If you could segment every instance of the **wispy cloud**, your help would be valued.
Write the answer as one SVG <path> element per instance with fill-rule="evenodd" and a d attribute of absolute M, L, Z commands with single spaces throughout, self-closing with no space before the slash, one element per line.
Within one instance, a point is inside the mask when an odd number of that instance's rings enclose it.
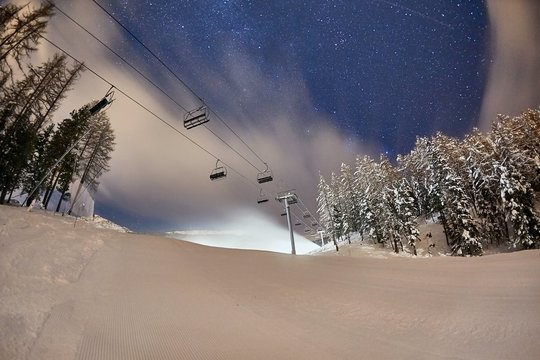
<path fill-rule="evenodd" d="M 540 46 L 540 29 L 538 25 L 540 20 L 540 3 L 535 0 L 518 0 L 510 1 L 488 0 L 487 5 L 490 20 L 493 63 L 491 67 L 483 103 L 480 121 L 480 128 L 487 131 L 499 113 L 512 115 L 517 114 L 529 107 L 537 108 L 540 104 Z"/>
<path fill-rule="evenodd" d="M 215 163 L 214 159 L 117 92 L 116 100 L 108 111 L 115 130 L 117 144 L 111 162 L 111 171 L 103 177 L 97 197 L 98 202 L 121 211 L 133 220 L 137 218 L 142 222 L 156 220 L 179 229 L 194 224 L 215 228 L 236 221 L 236 209 L 247 209 L 273 217 L 275 223 L 280 221 L 278 205 L 256 207 L 258 188 L 254 185 L 257 172 L 201 126 L 188 132 L 181 126 L 184 112 L 122 64 L 97 43 L 58 14 L 51 23 L 48 36 L 75 56 L 188 136 L 250 179 L 249 183 L 230 170 L 226 180 L 215 183 L 207 178 Z M 189 58 L 179 74 L 191 84 L 195 84 L 200 96 L 269 164 L 276 177 L 275 182 L 263 186 L 269 195 L 280 189 L 294 187 L 313 212 L 319 171 L 327 175 L 344 161 L 351 162 L 358 153 L 377 153 L 378 149 L 372 144 L 361 144 L 335 129 L 327 115 L 316 111 L 303 80 L 290 63 L 287 69 L 265 73 L 246 49 L 233 51 L 224 44 L 218 66 L 200 61 L 194 50 L 184 44 L 175 50 L 178 57 Z M 90 2 L 78 0 L 63 6 L 67 11 L 114 48 L 130 54 L 129 58 L 141 66 L 179 102 L 187 107 L 194 106 L 197 99 L 187 92 L 163 70 L 144 60 L 121 33 Z M 103 95 L 108 86 L 87 71 L 56 116 L 62 119 L 72 110 Z M 230 143 L 260 169 L 265 166 L 214 117 L 208 126 Z M 57 50 L 45 44 L 39 54 L 42 60 Z"/>

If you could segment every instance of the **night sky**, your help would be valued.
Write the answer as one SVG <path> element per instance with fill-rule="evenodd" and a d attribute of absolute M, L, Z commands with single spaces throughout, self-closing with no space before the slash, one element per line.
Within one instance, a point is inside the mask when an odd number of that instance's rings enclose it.
<path fill-rule="evenodd" d="M 535 0 L 497 1 L 434 0 L 272 1 L 58 0 L 58 6 L 162 89 L 156 88 L 59 11 L 49 24 L 47 36 L 102 77 L 86 70 L 54 117 L 60 119 L 92 100 L 100 99 L 112 83 L 117 89 L 114 103 L 107 111 L 116 134 L 116 147 L 111 160 L 111 171 L 103 176 L 96 196 L 96 213 L 137 231 L 224 229 L 232 233 L 246 228 L 246 216 L 258 235 L 246 236 L 267 243 L 275 238 L 262 240 L 263 227 L 286 228 L 281 206 L 273 199 L 278 191 L 294 189 L 311 212 L 315 213 L 319 173 L 328 178 L 344 162 L 352 164 L 358 155 L 387 153 L 390 158 L 410 152 L 417 136 L 432 136 L 438 131 L 460 138 L 475 126 L 488 131 L 498 112 L 513 115 L 540 102 L 540 60 L 540 29 L 540 4 Z M 187 110 L 201 106 L 201 98 L 212 112 L 207 127 L 185 130 L 182 121 Z M 182 83 L 169 72 L 95 3 L 113 15 L 166 63 Z M 229 171 L 226 180 L 212 183 L 208 177 L 218 158 L 226 163 Z M 274 181 L 261 186 L 254 180 L 266 161 L 274 174 Z M 59 50 L 43 42 L 35 61 L 44 61 Z M 272 201 L 262 206 L 255 202 L 262 188 Z M 236 137 L 219 119 L 224 120 L 241 138 Z M 129 97 L 144 105 L 151 113 L 133 102 Z M 297 217 L 302 217 L 302 209 L 294 208 Z"/>
<path fill-rule="evenodd" d="M 329 118 L 335 127 L 351 138 L 375 142 L 392 157 L 410 151 L 417 135 L 424 136 L 440 131 L 453 136 L 461 136 L 477 124 L 490 58 L 487 48 L 488 21 L 483 1 L 443 0 L 389 1 L 377 0 L 325 1 L 100 1 L 103 5 L 150 47 L 159 51 L 159 55 L 179 73 L 194 60 L 209 63 L 219 72 L 227 55 L 232 56 L 241 48 L 254 61 L 277 87 L 287 78 L 302 78 L 310 93 L 316 111 Z M 203 98 L 206 85 L 191 78 L 189 85 Z M 298 119 L 308 136 L 310 131 L 310 118 Z M 183 44 L 188 44 L 195 52 L 177 56 Z M 243 106 L 240 95 L 231 106 Z M 245 109 L 254 113 L 253 121 L 257 121 L 256 110 Z"/>

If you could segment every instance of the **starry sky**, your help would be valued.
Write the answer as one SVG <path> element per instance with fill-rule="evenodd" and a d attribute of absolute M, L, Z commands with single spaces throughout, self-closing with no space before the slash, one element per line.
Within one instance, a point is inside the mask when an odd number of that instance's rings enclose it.
<path fill-rule="evenodd" d="M 398 2 L 381 0 L 305 1 L 208 1 L 125 1 L 102 1 L 102 5 L 115 15 L 144 42 L 179 71 L 194 60 L 212 63 L 213 68 L 219 71 L 228 57 L 232 57 L 242 48 L 277 88 L 287 78 L 302 78 L 311 95 L 315 111 L 322 113 L 349 139 L 359 139 L 380 144 L 381 151 L 392 156 L 410 151 L 417 135 L 430 135 L 437 131 L 460 137 L 477 123 L 490 59 L 487 38 L 488 21 L 484 2 L 479 0 L 402 0 Z M 179 58 L 174 50 L 187 43 L 195 51 Z M 203 98 L 206 85 L 190 78 L 190 84 Z M 307 135 L 310 131 L 310 118 L 299 120 Z M 242 106 L 241 93 L 235 104 L 228 106 Z M 246 109 L 253 112 L 257 122 L 256 109 Z"/>
<path fill-rule="evenodd" d="M 267 249 L 267 245 L 283 239 L 287 248 L 287 234 L 275 235 L 287 227 L 281 205 L 273 200 L 277 191 L 295 189 L 306 208 L 315 214 L 319 173 L 328 178 L 344 162 L 353 164 L 356 156 L 386 154 L 392 159 L 411 150 L 417 136 L 432 136 L 438 131 L 459 138 L 475 126 L 488 131 L 498 112 L 512 115 L 540 104 L 540 74 L 540 4 L 535 0 L 397 0 L 300 1 L 200 0 L 57 0 L 58 7 L 139 70 L 139 74 L 59 11 L 48 25 L 47 37 L 93 70 L 85 72 L 55 115 L 58 121 L 91 100 L 99 100 L 112 84 L 116 87 L 114 104 L 106 110 L 116 134 L 116 147 L 110 163 L 111 170 L 103 176 L 96 197 L 96 213 L 132 229 L 145 232 L 184 230 L 191 234 L 204 230 L 234 234 L 252 228 L 240 238 L 255 240 L 253 248 Z M 210 110 L 210 123 L 187 131 L 181 124 L 187 109 L 199 107 L 203 100 Z M 174 77 L 96 4 L 113 15 L 156 54 L 174 72 Z M 208 177 L 218 157 L 229 169 L 226 180 L 212 183 Z M 37 64 L 60 50 L 43 42 L 34 58 Z M 254 180 L 267 162 L 274 175 L 274 182 L 261 185 Z M 255 201 L 262 190 L 272 200 L 263 206 Z M 304 209 L 293 207 L 294 214 L 301 218 Z"/>

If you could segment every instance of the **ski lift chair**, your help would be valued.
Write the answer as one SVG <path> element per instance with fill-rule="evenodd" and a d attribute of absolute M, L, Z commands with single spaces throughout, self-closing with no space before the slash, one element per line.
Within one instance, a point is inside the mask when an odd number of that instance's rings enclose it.
<path fill-rule="evenodd" d="M 266 167 L 265 171 L 258 173 L 257 178 L 258 183 L 260 184 L 268 182 L 273 181 L 273 176 L 271 170 L 269 170 L 268 165 L 265 163 L 264 163 Z"/>
<path fill-rule="evenodd" d="M 269 199 L 267 195 L 260 189 L 259 195 L 257 201 L 258 204 L 264 203 L 269 201 Z"/>
<path fill-rule="evenodd" d="M 225 178 L 227 174 L 227 171 L 225 167 L 223 166 L 218 166 L 220 161 L 219 158 L 216 163 L 216 165 L 215 169 L 213 169 L 209 177 L 210 177 L 210 180 L 213 181 L 219 180 Z"/>
<path fill-rule="evenodd" d="M 280 216 L 286 216 L 287 215 L 285 211 L 284 213 L 281 213 Z"/>
<path fill-rule="evenodd" d="M 312 222 L 312 226 L 316 227 L 318 225 L 317 222 L 313 221 L 315 222 Z"/>
<path fill-rule="evenodd" d="M 295 226 L 300 226 L 301 224 L 300 220 L 299 222 L 298 220 L 295 224 Z"/>
<path fill-rule="evenodd" d="M 114 95 L 113 86 L 111 86 L 111 87 L 102 99 L 89 109 L 89 114 L 93 115 L 99 112 L 109 105 L 114 101 Z"/>
<path fill-rule="evenodd" d="M 209 121 L 207 107 L 203 105 L 203 106 L 194 110 L 190 111 L 185 115 L 184 120 L 184 127 L 188 130 L 201 125 Z"/>
<path fill-rule="evenodd" d="M 309 233 L 310 231 L 310 230 L 307 226 L 304 230 L 305 233 Z"/>
<path fill-rule="evenodd" d="M 310 218 L 311 216 L 308 212 L 304 212 L 303 214 L 303 218 Z"/>

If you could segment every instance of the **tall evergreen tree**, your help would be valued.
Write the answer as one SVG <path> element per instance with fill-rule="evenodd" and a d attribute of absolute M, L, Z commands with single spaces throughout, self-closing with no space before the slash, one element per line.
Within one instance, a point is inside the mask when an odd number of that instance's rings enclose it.
<path fill-rule="evenodd" d="M 22 63 L 35 49 L 45 31 L 48 22 L 53 13 L 54 6 L 48 2 L 35 9 L 25 6 L 23 7 L 10 4 L 0 7 L 0 86 L 3 87 L 10 78 L 13 78 L 14 71 L 10 61 L 14 61 L 22 70 Z"/>
<path fill-rule="evenodd" d="M 90 117 L 89 130 L 85 135 L 82 140 L 85 144 L 83 149 L 77 162 L 81 172 L 79 185 L 73 198 L 71 206 L 68 212 L 71 213 L 78 199 L 81 190 L 85 186 L 90 192 L 94 193 L 98 190 L 100 176 L 109 170 L 109 162 L 111 158 L 111 154 L 114 149 L 115 141 L 114 132 L 106 113 L 100 112 Z"/>

